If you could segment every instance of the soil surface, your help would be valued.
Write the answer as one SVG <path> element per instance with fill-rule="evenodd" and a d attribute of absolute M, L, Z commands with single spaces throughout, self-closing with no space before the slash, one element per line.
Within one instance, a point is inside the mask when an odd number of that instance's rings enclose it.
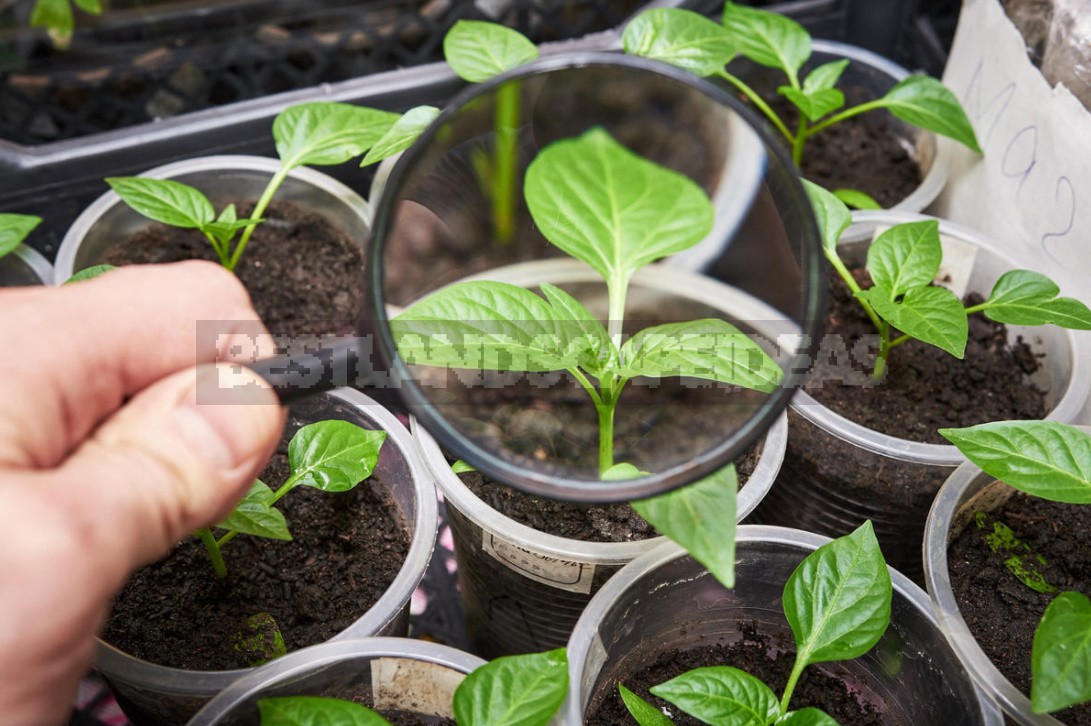
<path fill-rule="evenodd" d="M 1046 608 L 1056 594 L 1038 593 L 1021 582 L 1004 566 L 1002 555 L 993 552 L 985 541 L 984 532 L 971 522 L 948 548 L 948 565 L 952 587 L 962 615 L 981 648 L 1008 680 L 1029 697 L 1031 678 L 1031 657 L 1034 632 Z M 1091 507 L 1057 503 L 1017 493 L 994 513 L 995 520 L 1006 524 L 1018 538 L 1047 561 L 1039 570 L 1058 592 L 1074 590 L 1091 597 Z M 1091 705 L 1082 705 L 1051 714 L 1065 724 L 1091 725 Z"/>
<path fill-rule="evenodd" d="M 406 526 L 396 518 L 393 502 L 372 492 L 369 479 L 346 493 L 326 493 L 306 486 L 295 489 L 279 503 L 294 539 L 288 543 L 240 534 L 222 548 L 228 572 L 226 579 L 217 579 L 203 545 L 195 537 L 187 537 L 168 557 L 137 572 L 116 599 L 102 638 L 132 655 L 163 665 L 192 670 L 218 670 L 250 667 L 250 663 L 233 650 L 232 644 L 247 618 L 262 611 L 273 615 L 289 652 L 330 639 L 358 618 L 380 598 L 397 575 L 411 543 Z M 259 477 L 274 488 L 286 479 L 289 472 L 285 442 Z"/>
<path fill-rule="evenodd" d="M 250 294 L 256 310 L 272 334 L 277 336 L 346 335 L 355 333 L 357 312 L 364 290 L 364 261 L 361 241 L 352 239 L 322 216 L 287 201 L 274 201 L 267 209 L 264 222 L 257 226 L 235 271 Z M 219 260 L 209 242 L 200 232 L 155 223 L 113 247 L 101 262 L 115 265 L 165 263 L 193 259 Z M 253 207 L 253 202 L 237 203 L 240 218 L 245 218 Z"/>
<path fill-rule="evenodd" d="M 686 650 L 672 649 L 664 652 L 651 664 L 632 675 L 621 679 L 625 686 L 657 707 L 667 709 L 678 726 L 697 726 L 704 723 L 685 714 L 676 707 L 650 694 L 651 688 L 696 667 L 731 665 L 757 677 L 771 687 L 779 697 L 787 683 L 793 663 L 793 652 L 778 649 L 767 637 L 756 632 L 752 626 L 739 623 L 744 638 L 736 643 L 721 645 L 708 645 Z M 792 697 L 791 706 L 793 710 L 809 706 L 822 709 L 839 723 L 854 726 L 867 726 L 893 723 L 889 719 L 885 720 L 874 705 L 858 698 L 842 680 L 828 674 L 819 668 L 812 666 L 804 670 Z M 589 726 L 612 726 L 635 723 L 618 694 L 616 681 L 608 684 L 609 694 L 585 722 Z M 776 653 L 776 660 L 770 660 L 770 653 Z"/>

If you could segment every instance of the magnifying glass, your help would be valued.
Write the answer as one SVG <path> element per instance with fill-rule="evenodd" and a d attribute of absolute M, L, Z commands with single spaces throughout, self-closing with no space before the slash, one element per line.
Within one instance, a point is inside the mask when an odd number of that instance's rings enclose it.
<path fill-rule="evenodd" d="M 671 66 L 622 55 L 590 53 L 546 58 L 462 92 L 398 161 L 378 202 L 368 250 L 366 297 L 361 306 L 358 338 L 319 355 L 325 375 L 314 376 L 315 359 L 270 358 L 253 366 L 287 402 L 332 386 L 330 370 L 357 365 L 375 391 L 392 390 L 448 452 L 501 483 L 535 494 L 584 502 L 626 501 L 656 495 L 699 479 L 740 456 L 775 421 L 807 370 L 824 306 L 824 281 L 815 219 L 791 162 L 759 120 L 732 95 Z"/>

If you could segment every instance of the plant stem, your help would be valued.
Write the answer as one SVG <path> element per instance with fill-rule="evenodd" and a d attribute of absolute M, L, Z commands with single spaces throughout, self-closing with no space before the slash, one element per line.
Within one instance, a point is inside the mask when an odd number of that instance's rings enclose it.
<path fill-rule="evenodd" d="M 808 135 L 806 117 L 800 113 L 796 134 L 792 141 L 792 159 L 794 164 L 797 168 L 801 168 L 804 143 Z"/>
<path fill-rule="evenodd" d="M 989 303 L 990 302 L 986 301 L 975 305 L 969 306 L 965 308 L 965 312 L 967 316 L 974 313 L 979 312 L 989 307 Z"/>
<path fill-rule="evenodd" d="M 220 578 L 225 578 L 227 573 L 225 564 L 220 549 L 220 544 L 215 538 L 209 528 L 199 528 L 196 533 L 204 545 L 209 555 L 216 575 Z"/>
<path fill-rule="evenodd" d="M 720 70 L 719 75 L 744 94 L 769 120 L 773 125 L 785 138 L 791 144 L 795 143 L 794 137 L 785 125 L 766 102 L 755 92 L 739 79 L 725 70 Z"/>
<path fill-rule="evenodd" d="M 494 120 L 496 134 L 491 179 L 492 214 L 494 231 L 499 242 L 508 243 L 513 238 L 515 229 L 515 177 L 518 143 L 518 131 L 520 120 L 520 83 L 510 82 L 498 88 Z"/>
<path fill-rule="evenodd" d="M 608 283 L 608 317 L 607 322 L 608 332 L 618 350 L 621 351 L 621 339 L 624 323 L 628 281 L 624 278 L 616 278 Z"/>
<path fill-rule="evenodd" d="M 874 380 L 878 381 L 882 379 L 885 370 L 890 349 L 892 347 L 890 339 L 890 326 L 883 321 L 879 329 L 880 337 L 880 346 L 872 376 Z"/>
<path fill-rule="evenodd" d="M 793 664 L 793 668 L 781 699 L 780 704 L 781 714 L 787 714 L 790 702 L 798 681 L 806 664 L 797 654 L 796 660 Z"/>
<path fill-rule="evenodd" d="M 202 232 L 210 243 L 218 255 L 221 265 L 229 269 L 230 260 L 228 256 L 226 248 L 211 234 L 207 232 Z"/>
<path fill-rule="evenodd" d="M 809 135 L 813 135 L 818 132 L 847 119 L 874 109 L 886 107 L 886 103 L 881 99 L 877 99 L 845 110 L 813 126 L 809 131 Z"/>
<path fill-rule="evenodd" d="M 614 414 L 616 406 L 616 401 L 602 403 L 596 406 L 599 420 L 599 471 L 601 477 L 614 463 L 613 456 L 613 436 Z"/>
<path fill-rule="evenodd" d="M 263 192 L 250 216 L 254 219 L 261 219 L 269 203 L 292 169 L 293 168 L 282 165 L 270 180 Z M 227 269 L 234 271 L 258 223 L 256 222 L 247 226 L 244 230 L 241 237 L 232 254 Z"/>

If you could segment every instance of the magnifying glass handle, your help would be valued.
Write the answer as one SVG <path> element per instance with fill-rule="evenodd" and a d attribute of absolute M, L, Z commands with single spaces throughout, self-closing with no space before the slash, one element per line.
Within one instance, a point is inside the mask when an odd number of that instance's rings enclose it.
<path fill-rule="evenodd" d="M 280 356 L 256 361 L 246 365 L 264 379 L 277 394 L 281 403 L 286 405 L 310 396 L 342 386 L 351 385 L 360 386 L 369 384 L 372 364 L 369 360 L 361 371 L 358 341 L 353 336 L 300 354 Z"/>

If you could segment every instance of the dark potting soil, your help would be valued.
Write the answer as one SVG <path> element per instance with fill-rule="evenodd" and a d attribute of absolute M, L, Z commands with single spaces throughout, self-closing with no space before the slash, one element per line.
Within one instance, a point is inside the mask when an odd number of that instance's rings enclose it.
<path fill-rule="evenodd" d="M 495 510 L 520 523 L 546 533 L 576 540 L 598 542 L 620 542 L 641 540 L 658 536 L 657 532 L 626 503 L 590 505 L 551 499 L 521 492 L 495 482 L 475 471 L 459 474 L 460 479 L 475 495 Z M 756 467 L 760 455 L 760 442 L 747 451 L 736 463 L 740 489 Z"/>
<path fill-rule="evenodd" d="M 793 663 L 793 653 L 773 646 L 768 637 L 755 631 L 754 626 L 739 623 L 743 638 L 736 643 L 706 645 L 687 650 L 671 649 L 659 655 L 654 662 L 622 680 L 626 687 L 659 708 L 667 708 L 677 726 L 698 726 L 704 723 L 685 714 L 676 707 L 650 694 L 651 688 L 696 667 L 731 665 L 759 678 L 780 695 L 788 681 Z M 804 670 L 792 697 L 791 706 L 793 710 L 809 706 L 820 708 L 842 725 L 867 726 L 894 723 L 889 719 L 884 719 L 876 706 L 858 697 L 843 680 L 831 675 L 817 667 L 811 666 Z M 635 723 L 618 694 L 617 682 L 610 682 L 605 692 L 609 693 L 585 722 L 589 726 L 612 726 Z M 775 660 L 770 660 L 770 653 L 776 653 Z"/>
<path fill-rule="evenodd" d="M 231 647 L 247 618 L 263 611 L 274 617 L 289 652 L 330 639 L 358 618 L 380 598 L 398 574 L 411 542 L 405 525 L 397 519 L 393 502 L 372 492 L 369 479 L 346 493 L 328 493 L 299 486 L 277 504 L 284 513 L 294 539 L 290 543 L 240 535 L 222 548 L 228 574 L 225 579 L 216 578 L 204 547 L 195 537 L 186 538 L 168 557 L 137 571 L 116 599 L 102 638 L 133 656 L 171 667 L 195 670 L 248 668 L 251 664 Z M 287 448 L 284 444 L 259 477 L 274 487 L 288 476 Z"/>
<path fill-rule="evenodd" d="M 948 548 L 948 566 L 953 590 L 961 613 L 974 637 L 989 658 L 1009 681 L 1029 697 L 1031 681 L 1031 657 L 1034 632 L 1046 608 L 1056 595 L 1035 592 L 1015 577 L 1004 565 L 1005 555 L 993 552 L 985 540 L 986 532 L 971 522 Z M 1059 592 L 1074 590 L 1091 597 L 1091 507 L 1052 502 L 1016 492 L 1005 504 L 992 513 L 996 520 L 1005 524 L 1033 551 L 1043 556 L 1048 564 L 1037 568 Z M 1091 705 L 1082 705 L 1051 714 L 1065 724 L 1091 725 Z"/>
<path fill-rule="evenodd" d="M 270 332 L 277 336 L 346 335 L 355 333 L 358 308 L 364 291 L 363 247 L 322 216 L 290 202 L 274 201 L 267 209 L 264 222 L 257 226 L 235 271 L 249 292 L 256 310 Z M 164 263 L 193 259 L 219 260 L 208 241 L 200 232 L 155 223 L 114 246 L 102 261 L 114 265 Z M 237 203 L 240 218 L 244 218 L 254 206 L 252 202 Z"/>

